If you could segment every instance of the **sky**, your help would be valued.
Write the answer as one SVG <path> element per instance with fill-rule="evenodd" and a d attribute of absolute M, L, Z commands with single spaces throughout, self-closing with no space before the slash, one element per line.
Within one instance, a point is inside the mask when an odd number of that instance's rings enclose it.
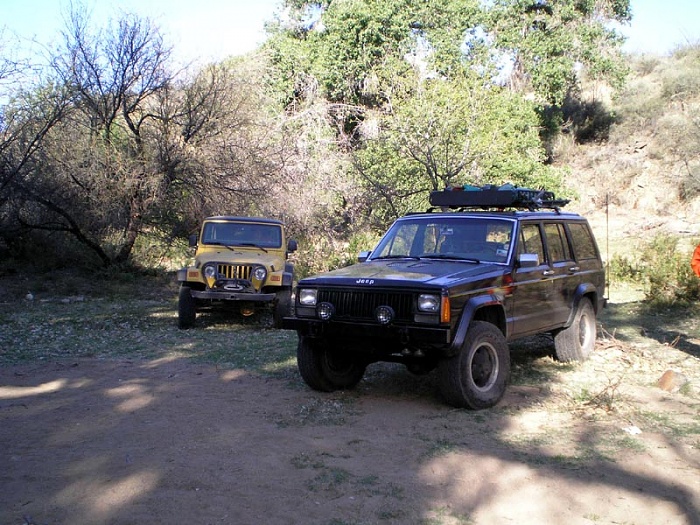
<path fill-rule="evenodd" d="M 76 0 L 87 6 L 96 27 L 104 27 L 110 18 L 117 18 L 121 12 L 128 12 L 152 19 L 162 31 L 167 43 L 172 46 L 177 59 L 183 62 L 211 62 L 233 55 L 243 54 L 256 48 L 265 39 L 264 23 L 273 19 L 281 7 L 281 0 Z M 700 0 L 632 0 L 633 20 L 630 26 L 620 26 L 620 31 L 629 38 L 623 49 L 632 52 L 667 54 L 680 45 L 690 43 L 700 43 Z M 0 0 L 0 31 L 5 42 L 10 37 L 18 42 L 23 49 L 29 48 L 33 39 L 47 46 L 59 40 L 60 32 L 65 25 L 66 14 L 70 7 L 70 0 Z"/>

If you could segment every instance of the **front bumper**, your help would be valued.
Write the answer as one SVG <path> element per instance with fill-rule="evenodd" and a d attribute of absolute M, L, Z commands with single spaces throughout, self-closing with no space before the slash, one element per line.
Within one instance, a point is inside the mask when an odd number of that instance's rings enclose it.
<path fill-rule="evenodd" d="M 334 321 L 326 322 L 311 318 L 285 317 L 282 323 L 282 329 L 296 330 L 300 334 L 312 337 L 339 337 L 351 339 L 374 339 L 395 341 L 408 346 L 434 345 L 439 346 L 448 346 L 451 342 L 451 335 L 449 327 L 406 325 L 393 325 L 385 326 L 372 323 L 354 321 L 350 322 Z"/>
<path fill-rule="evenodd" d="M 274 301 L 276 297 L 275 293 L 256 294 L 225 291 L 213 291 L 209 290 L 203 291 L 191 290 L 192 298 L 199 299 L 225 301 L 255 302 L 270 302 Z"/>

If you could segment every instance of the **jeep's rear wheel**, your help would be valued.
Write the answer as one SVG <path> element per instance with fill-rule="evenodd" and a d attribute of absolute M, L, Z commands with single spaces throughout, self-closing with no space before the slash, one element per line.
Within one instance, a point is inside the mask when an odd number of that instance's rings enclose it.
<path fill-rule="evenodd" d="M 282 321 L 284 317 L 291 315 L 292 302 L 290 289 L 285 289 L 276 293 L 276 299 L 273 312 L 273 324 L 274 328 L 282 328 Z"/>
<path fill-rule="evenodd" d="M 494 406 L 503 397 L 510 374 L 510 354 L 505 338 L 499 329 L 491 323 L 474 320 L 468 332 L 461 350 L 455 355 L 440 362 L 438 369 L 440 390 L 448 403 L 459 408 L 482 409 Z"/>
<path fill-rule="evenodd" d="M 190 287 L 183 284 L 180 288 L 178 300 L 178 324 L 179 328 L 184 329 L 190 328 L 195 325 L 196 313 L 196 304 L 195 300 L 192 296 Z"/>
<path fill-rule="evenodd" d="M 575 314 L 573 322 L 569 327 L 554 333 L 554 339 L 555 351 L 557 359 L 562 362 L 583 361 L 587 359 L 594 349 L 596 337 L 596 322 L 595 313 L 591 301 L 587 298 L 582 298 Z"/>
<path fill-rule="evenodd" d="M 355 387 L 363 377 L 367 364 L 349 351 L 343 351 L 325 341 L 314 339 L 300 335 L 297 350 L 297 360 L 299 371 L 306 384 L 315 390 L 329 392 L 337 390 L 348 389 Z"/>

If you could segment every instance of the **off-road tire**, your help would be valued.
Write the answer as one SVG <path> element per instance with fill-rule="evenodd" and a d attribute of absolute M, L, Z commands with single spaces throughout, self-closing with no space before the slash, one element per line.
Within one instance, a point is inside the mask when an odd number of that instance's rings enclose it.
<path fill-rule="evenodd" d="M 276 298 L 273 313 L 273 328 L 282 328 L 283 318 L 292 315 L 292 294 L 291 289 L 285 289 L 276 293 Z"/>
<path fill-rule="evenodd" d="M 327 341 L 315 339 L 300 335 L 297 350 L 297 362 L 299 371 L 306 384 L 314 390 L 329 392 L 353 388 L 359 383 L 363 376 L 367 365 L 355 356 L 347 352 L 343 352 L 331 347 Z"/>
<path fill-rule="evenodd" d="M 470 327 L 461 350 L 454 356 L 441 360 L 438 366 L 439 387 L 447 403 L 458 408 L 481 409 L 489 408 L 498 403 L 504 394 L 510 375 L 510 354 L 504 335 L 494 324 L 481 321 L 473 321 Z"/>
<path fill-rule="evenodd" d="M 182 329 L 187 329 L 194 326 L 196 318 L 196 301 L 192 296 L 190 287 L 183 284 L 180 288 L 178 300 L 178 327 Z"/>
<path fill-rule="evenodd" d="M 594 350 L 596 337 L 596 318 L 594 309 L 591 302 L 588 298 L 582 298 L 579 303 L 573 321 L 569 327 L 554 333 L 554 339 L 555 353 L 558 360 L 563 362 L 582 361 L 586 360 Z"/>

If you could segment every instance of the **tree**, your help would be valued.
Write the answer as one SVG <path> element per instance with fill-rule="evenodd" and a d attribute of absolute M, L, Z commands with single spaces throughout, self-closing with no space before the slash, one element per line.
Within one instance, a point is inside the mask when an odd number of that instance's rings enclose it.
<path fill-rule="evenodd" d="M 538 118 L 533 105 L 497 86 L 485 89 L 479 76 L 473 75 L 450 81 L 441 79 L 425 82 L 419 93 L 402 101 L 393 101 L 391 114 L 378 117 L 375 136 L 365 138 L 364 147 L 354 152 L 355 164 L 364 181 L 368 192 L 382 197 L 373 211 L 383 224 L 409 211 L 428 207 L 427 194 L 453 184 L 469 183 L 474 185 L 511 183 L 521 186 L 541 186 L 545 181 L 550 189 L 557 189 L 560 183 L 556 173 L 542 165 L 543 151 L 538 135 Z"/>
<path fill-rule="evenodd" d="M 53 91 L 66 93 L 66 103 L 38 142 L 31 158 L 21 165 L 15 162 L 15 176 L 6 180 L 7 211 L 15 225 L 26 230 L 51 232 L 72 237 L 98 257 L 104 266 L 128 262 L 140 234 L 162 230 L 168 236 L 188 234 L 206 214 L 253 211 L 273 179 L 277 180 L 285 159 L 284 146 L 266 112 L 268 105 L 257 82 L 262 72 L 253 70 L 253 60 L 212 65 L 186 77 L 187 71 L 173 73 L 169 66 L 170 49 L 165 45 L 159 31 L 149 20 L 125 14 L 107 31 L 91 32 L 88 19 L 80 12 L 73 12 L 64 35 L 64 45 L 52 59 L 53 81 L 34 88 L 33 97 L 45 105 Z M 14 110 L 13 130 L 19 130 L 40 119 L 42 106 L 36 103 L 24 113 Z"/>
<path fill-rule="evenodd" d="M 37 74 L 37 68 L 26 60 L 19 61 L 13 58 L 14 52 L 3 39 L 4 35 L 0 35 L 0 100 L 5 101 L 0 107 L 0 228 L 3 240 L 18 253 L 21 249 L 17 242 L 20 236 L 15 220 L 20 204 L 22 175 L 27 171 L 37 155 L 45 138 L 65 115 L 71 101 L 70 93 L 63 85 L 46 81 L 41 89 L 32 90 L 26 86 L 30 78 Z"/>

